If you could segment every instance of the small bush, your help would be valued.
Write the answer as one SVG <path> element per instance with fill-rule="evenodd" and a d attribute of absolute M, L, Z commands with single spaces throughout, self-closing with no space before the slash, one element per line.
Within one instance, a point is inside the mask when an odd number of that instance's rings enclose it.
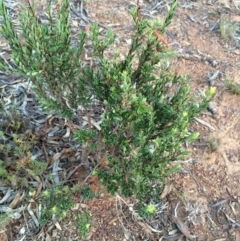
<path fill-rule="evenodd" d="M 90 188 L 90 187 L 85 185 L 82 187 L 81 194 L 83 197 L 84 198 L 91 200 L 94 198 L 95 194 Z"/>
<path fill-rule="evenodd" d="M 100 165 L 96 172 L 110 193 L 120 192 L 126 196 L 136 195 L 137 199 L 144 200 L 158 196 L 165 178 L 171 173 L 179 169 L 179 167 L 169 167 L 169 163 L 183 159 L 187 152 L 183 150 L 182 145 L 185 141 L 192 141 L 198 138 L 198 133 L 189 133 L 188 126 L 192 119 L 208 105 L 215 92 L 214 88 L 207 90 L 204 96 L 199 96 L 191 90 L 188 84 L 189 80 L 171 72 L 168 59 L 176 55 L 167 48 L 168 45 L 162 36 L 171 21 L 177 4 L 177 0 L 174 0 L 166 18 L 163 22 L 146 20 L 140 16 L 139 7 L 132 9 L 131 13 L 135 22 L 136 30 L 132 37 L 131 45 L 124 59 L 120 60 L 118 52 L 113 58 L 107 58 L 105 53 L 115 41 L 115 35 L 111 30 L 107 30 L 104 36 L 100 36 L 98 25 L 93 23 L 90 34 L 82 31 L 79 35 L 79 43 L 77 47 L 71 46 L 71 40 L 69 20 L 69 5 L 68 0 L 63 0 L 55 15 L 52 10 L 51 1 L 49 1 L 48 10 L 49 22 L 41 23 L 33 6 L 29 3 L 28 9 L 20 16 L 22 33 L 17 33 L 7 13 L 6 8 L 1 0 L 0 14 L 2 15 L 4 23 L 0 31 L 2 35 L 8 42 L 12 50 L 12 57 L 17 67 L 12 69 L 2 60 L 0 66 L 11 72 L 16 72 L 28 78 L 34 85 L 35 91 L 45 109 L 68 116 L 81 110 L 88 112 L 96 99 L 104 111 L 101 117 L 101 129 L 97 137 L 90 132 L 81 131 L 74 136 L 82 142 L 91 142 L 91 138 L 96 138 L 102 147 L 94 150 L 98 151 L 98 160 L 105 159 L 104 168 Z M 92 58 L 95 66 L 83 64 L 85 43 L 86 39 L 91 40 L 92 44 Z M 92 128 L 91 123 L 87 127 Z"/>
<path fill-rule="evenodd" d="M 145 205 L 144 203 L 140 203 L 138 209 L 138 213 L 140 216 L 140 217 L 144 218 L 148 218 L 155 215 L 156 213 L 156 208 L 153 204 Z"/>
<path fill-rule="evenodd" d="M 68 186 L 64 186 L 64 187 L 60 185 L 47 190 L 43 191 L 39 199 L 39 203 L 43 206 L 41 214 L 40 225 L 42 225 L 46 224 L 49 220 L 53 219 L 54 220 L 58 220 L 62 218 L 65 218 L 70 210 L 74 207 L 74 203 L 71 200 L 71 198 L 74 192 L 75 192 L 74 188 L 69 188 Z"/>
<path fill-rule="evenodd" d="M 85 212 L 81 214 L 78 214 L 77 218 L 78 224 L 78 230 L 84 238 L 87 238 L 89 232 L 92 224 L 92 222 L 90 214 L 87 212 Z"/>

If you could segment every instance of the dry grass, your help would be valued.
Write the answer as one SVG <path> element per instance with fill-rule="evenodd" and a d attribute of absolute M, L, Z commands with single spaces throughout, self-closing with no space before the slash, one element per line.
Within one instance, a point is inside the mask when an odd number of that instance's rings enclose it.
<path fill-rule="evenodd" d="M 238 95 L 240 95 L 240 71 L 238 70 L 239 71 L 235 71 L 226 73 L 226 77 L 225 84 L 226 89 L 232 93 Z"/>

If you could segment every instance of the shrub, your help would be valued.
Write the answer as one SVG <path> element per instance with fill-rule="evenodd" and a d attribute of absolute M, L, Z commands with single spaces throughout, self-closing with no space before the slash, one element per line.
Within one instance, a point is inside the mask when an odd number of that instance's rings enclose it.
<path fill-rule="evenodd" d="M 64 218 L 68 215 L 68 213 L 74 206 L 74 204 L 71 198 L 75 191 L 75 187 L 71 188 L 67 187 L 69 186 L 64 186 L 64 187 L 60 185 L 52 188 L 48 190 L 43 191 L 39 199 L 39 203 L 43 206 L 43 208 L 41 212 L 40 225 L 45 225 L 49 220 L 53 219 L 54 221 L 59 219 Z"/>
<path fill-rule="evenodd" d="M 86 211 L 82 213 L 77 215 L 78 229 L 78 230 L 83 237 L 83 238 L 87 238 L 88 235 L 92 224 L 92 220 L 90 214 Z"/>
<path fill-rule="evenodd" d="M 51 10 L 51 0 L 48 6 L 49 21 L 45 23 L 40 23 L 35 10 L 30 4 L 20 18 L 22 27 L 21 40 L 8 15 L 2 0 L 0 12 L 4 21 L 1 32 L 8 42 L 12 50 L 12 55 L 16 68 L 11 68 L 2 61 L 1 67 L 18 73 L 27 77 L 33 84 L 40 101 L 46 109 L 69 116 L 74 113 L 79 106 L 90 109 L 94 99 L 98 100 L 104 111 L 101 120 L 101 129 L 97 139 L 104 144 L 104 148 L 100 148 L 100 155 L 107 160 L 104 168 L 99 167 L 95 171 L 110 193 L 120 192 L 126 196 L 134 195 L 141 200 L 158 196 L 162 183 L 169 174 L 179 169 L 179 167 L 170 167 L 168 163 L 183 159 L 187 152 L 183 150 L 182 144 L 187 141 L 193 141 L 198 137 L 198 133 L 189 133 L 188 126 L 192 119 L 208 105 L 215 92 L 214 88 L 207 90 L 204 96 L 199 96 L 192 91 L 188 85 L 189 80 L 171 72 L 168 59 L 176 55 L 167 48 L 168 45 L 162 36 L 171 21 L 177 4 L 177 0 L 174 0 L 165 21 L 152 21 L 141 18 L 138 6 L 131 11 L 136 27 L 129 50 L 124 59 L 120 60 L 119 55 L 115 54 L 113 59 L 107 58 L 105 52 L 115 40 L 115 35 L 111 30 L 107 30 L 104 37 L 100 37 L 98 25 L 93 23 L 90 35 L 82 31 L 79 36 L 79 43 L 77 47 L 71 45 L 68 5 L 68 0 L 63 0 L 55 16 Z M 86 39 L 90 39 L 92 43 L 92 53 L 95 66 L 84 65 L 81 59 L 84 53 L 84 44 Z M 82 130 L 77 137 L 83 142 L 89 142 L 92 130 L 90 134 Z"/>

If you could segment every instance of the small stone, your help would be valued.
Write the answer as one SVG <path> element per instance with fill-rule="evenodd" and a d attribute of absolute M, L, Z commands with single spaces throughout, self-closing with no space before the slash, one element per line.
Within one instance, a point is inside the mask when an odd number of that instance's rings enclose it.
<path fill-rule="evenodd" d="M 19 232 L 22 236 L 26 231 L 25 227 L 22 227 Z"/>
<path fill-rule="evenodd" d="M 218 62 L 215 60 L 212 61 L 212 65 L 213 67 L 217 66 Z"/>

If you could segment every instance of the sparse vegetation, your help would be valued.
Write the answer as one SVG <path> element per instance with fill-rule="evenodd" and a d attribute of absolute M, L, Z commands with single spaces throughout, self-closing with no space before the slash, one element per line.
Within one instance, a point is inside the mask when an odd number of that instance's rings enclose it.
<path fill-rule="evenodd" d="M 208 141 L 208 146 L 209 148 L 212 152 L 217 150 L 220 144 L 220 139 L 216 137 L 211 137 Z"/>
<path fill-rule="evenodd" d="M 228 90 L 234 94 L 240 95 L 240 85 L 239 85 L 234 81 L 235 80 L 227 79 L 225 83 L 225 85 L 227 89 Z"/>
<path fill-rule="evenodd" d="M 7 188 L 12 187 L 8 190 L 18 190 L 20 194 L 24 190 L 31 190 L 32 186 L 29 181 L 44 173 L 47 167 L 47 163 L 32 159 L 32 153 L 33 149 L 36 144 L 36 138 L 33 132 L 30 128 L 29 123 L 21 114 L 19 110 L 18 110 L 12 106 L 8 109 L 4 107 L 0 110 L 0 175 L 1 188 Z M 0 226 L 4 226 L 15 214 L 16 217 L 16 210 L 3 203 L 4 204 L 0 211 Z"/>
<path fill-rule="evenodd" d="M 94 198 L 95 194 L 90 188 L 89 186 L 85 185 L 84 185 L 81 190 L 81 193 L 83 197 L 90 200 Z"/>
<path fill-rule="evenodd" d="M 32 154 L 31 153 L 33 148 L 36 143 L 36 138 L 32 131 L 29 127 L 27 121 L 23 120 L 21 115 L 19 111 L 13 108 L 8 109 L 10 110 L 3 109 L 5 110 L 0 111 L 1 115 L 0 132 L 0 175 L 3 180 L 3 184 L 7 185 L 10 184 L 15 188 L 20 187 L 29 187 L 28 180 L 32 175 L 39 175 L 43 173 L 46 168 L 46 163 L 31 159 Z"/>
<path fill-rule="evenodd" d="M 83 237 L 86 238 L 87 238 L 88 234 L 90 230 L 92 221 L 91 218 L 90 214 L 86 211 L 82 213 L 77 215 L 78 226 L 78 230 Z"/>
<path fill-rule="evenodd" d="M 39 203 L 41 204 L 43 208 L 41 214 L 40 224 L 43 225 L 47 223 L 48 221 L 53 220 L 58 220 L 67 216 L 69 210 L 70 211 L 74 206 L 74 202 L 71 201 L 72 196 L 75 191 L 76 191 L 75 188 L 70 188 L 67 186 L 65 186 L 60 185 L 44 191 L 43 191 L 39 199 Z"/>
<path fill-rule="evenodd" d="M 238 27 L 237 24 L 236 24 L 231 21 L 227 19 L 223 19 L 225 20 L 221 20 L 219 25 L 220 27 L 220 29 L 221 37 L 224 39 L 234 38 L 233 37 Z"/>

